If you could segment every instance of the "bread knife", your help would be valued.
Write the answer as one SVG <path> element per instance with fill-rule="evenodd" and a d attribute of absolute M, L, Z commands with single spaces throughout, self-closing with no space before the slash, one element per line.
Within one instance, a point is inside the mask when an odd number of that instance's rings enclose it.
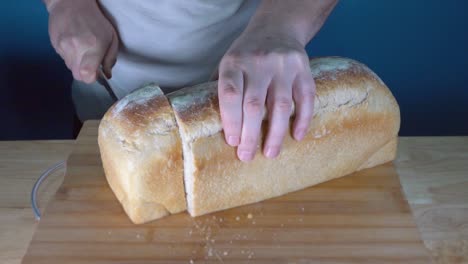
<path fill-rule="evenodd" d="M 97 80 L 106 90 L 114 102 L 118 101 L 118 98 L 111 87 L 106 76 L 103 71 L 102 66 L 100 66 L 98 72 L 98 76 Z"/>

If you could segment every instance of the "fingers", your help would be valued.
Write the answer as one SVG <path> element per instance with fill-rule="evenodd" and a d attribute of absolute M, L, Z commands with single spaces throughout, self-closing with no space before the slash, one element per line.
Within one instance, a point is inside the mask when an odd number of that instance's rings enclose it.
<path fill-rule="evenodd" d="M 115 61 L 118 48 L 118 35 L 114 27 L 102 12 L 97 1 L 56 1 L 58 2 L 53 9 L 49 10 L 49 31 L 52 44 L 57 52 L 64 60 L 66 65 L 72 72 L 75 79 L 89 83 L 94 82 L 97 78 L 98 67 L 103 64 L 103 70 L 109 78 L 111 74 L 111 69 Z"/>
<path fill-rule="evenodd" d="M 221 117 L 224 130 L 225 139 L 228 144 L 232 146 L 238 146 L 240 142 L 242 119 L 242 114 L 243 88 L 244 83 L 242 71 L 234 68 L 221 65 L 218 86 L 219 101 Z"/>
<path fill-rule="evenodd" d="M 263 152 L 266 157 L 271 158 L 277 157 L 280 151 L 283 140 L 289 128 L 289 123 L 292 107 L 292 81 L 281 77 L 273 81 L 268 92 L 267 99 L 269 127 Z"/>
<path fill-rule="evenodd" d="M 118 51 L 118 38 L 116 33 L 114 33 L 112 38 L 111 43 L 103 60 L 102 64 L 104 73 L 109 80 L 112 76 L 112 67 L 115 65 Z"/>
<path fill-rule="evenodd" d="M 293 125 L 293 135 L 295 139 L 299 141 L 303 139 L 307 132 L 309 126 L 311 122 L 313 116 L 313 112 L 315 92 L 315 83 L 312 75 L 310 71 L 305 71 L 298 75 L 294 82 L 293 87 L 293 97 L 295 104 L 295 117 Z"/>
<path fill-rule="evenodd" d="M 240 160 L 249 161 L 253 159 L 258 148 L 264 112 L 265 100 L 267 104 L 269 124 L 263 151 L 265 156 L 271 158 L 278 156 L 285 136 L 289 131 L 293 100 L 296 104 L 296 116 L 293 126 L 293 137 L 298 140 L 304 138 L 312 118 L 313 102 L 315 87 L 306 53 L 301 44 L 294 40 L 289 41 L 279 38 L 274 43 L 270 37 L 263 43 L 264 39 L 250 36 L 247 34 L 237 39 L 221 61 L 219 72 L 219 99 L 221 115 L 226 140 L 230 146 L 237 146 L 237 154 Z"/>
<path fill-rule="evenodd" d="M 221 116 L 226 142 L 232 146 L 238 146 L 237 153 L 240 160 L 249 161 L 253 159 L 258 148 L 262 123 L 265 100 L 267 104 L 269 125 L 263 150 L 264 155 L 269 158 L 274 158 L 279 155 L 284 137 L 289 131 L 289 125 L 292 109 L 293 99 L 296 105 L 296 115 L 293 126 L 293 137 L 297 140 L 303 140 L 312 118 L 315 89 L 315 85 L 311 72 L 302 70 L 298 75 L 288 74 L 271 74 L 267 71 L 258 72 L 257 69 L 248 67 L 244 71 L 233 66 L 221 63 L 220 67 L 219 82 L 219 99 Z M 249 74 L 243 73 L 248 70 Z"/>
<path fill-rule="evenodd" d="M 85 53 L 82 58 L 79 68 L 79 74 L 83 82 L 90 83 L 96 81 L 98 73 L 99 66 L 101 63 L 103 56 L 103 55 L 102 51 L 97 51 L 93 50 Z"/>
<path fill-rule="evenodd" d="M 72 70 L 72 60 L 73 56 L 72 55 L 74 52 L 74 47 L 71 42 L 72 41 L 66 41 L 62 39 L 60 39 L 60 40 L 56 42 L 52 42 L 53 45 L 57 53 L 61 56 L 69 70 Z"/>
<path fill-rule="evenodd" d="M 82 44 L 80 44 L 81 40 L 76 37 L 72 37 L 66 36 L 61 38 L 60 38 L 57 44 L 58 48 L 58 52 L 64 60 L 68 68 L 72 73 L 74 79 L 81 80 L 81 77 L 79 73 L 79 68 L 81 60 L 79 56 L 80 52 Z"/>
<path fill-rule="evenodd" d="M 57 51 L 63 58 L 67 66 L 72 72 L 74 78 L 87 83 L 91 83 L 97 80 L 97 73 L 99 66 L 103 61 L 105 55 L 110 58 L 106 63 L 107 71 L 110 75 L 110 70 L 117 52 L 118 45 L 117 41 L 113 41 L 106 46 L 103 41 L 98 41 L 96 37 L 92 36 L 84 36 L 80 37 L 66 37 L 58 41 L 57 46 Z M 108 56 L 106 55 L 106 51 L 108 51 Z"/>
<path fill-rule="evenodd" d="M 237 152 L 239 159 L 243 161 L 250 161 L 253 159 L 258 147 L 264 108 L 267 89 L 270 83 L 271 79 L 266 77 L 266 74 L 260 74 L 254 72 L 245 79 L 245 87 L 243 103 L 243 116 L 241 136 L 241 141 L 238 147 Z"/>

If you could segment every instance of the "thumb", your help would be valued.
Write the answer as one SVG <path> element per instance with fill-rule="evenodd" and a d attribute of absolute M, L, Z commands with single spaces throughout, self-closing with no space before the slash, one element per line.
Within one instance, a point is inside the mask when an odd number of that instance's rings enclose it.
<path fill-rule="evenodd" d="M 88 51 L 84 53 L 79 67 L 79 74 L 81 78 L 81 80 L 89 84 L 89 83 L 96 82 L 98 69 L 102 61 L 104 55 L 102 51 L 103 50 L 88 50 Z"/>

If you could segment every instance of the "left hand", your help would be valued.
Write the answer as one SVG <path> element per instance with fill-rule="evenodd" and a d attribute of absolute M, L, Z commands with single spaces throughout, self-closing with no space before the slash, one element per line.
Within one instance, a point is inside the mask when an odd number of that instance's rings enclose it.
<path fill-rule="evenodd" d="M 303 45 L 292 37 L 278 34 L 271 34 L 257 30 L 253 32 L 244 32 L 232 45 L 222 59 L 219 66 L 218 88 L 221 117 L 227 143 L 232 146 L 238 146 L 237 153 L 240 160 L 249 161 L 253 159 L 258 147 L 264 108 L 265 104 L 268 111 L 268 130 L 265 141 L 263 152 L 266 157 L 271 158 L 278 157 L 285 134 L 289 132 L 289 123 L 293 100 L 295 104 L 295 117 L 293 125 L 293 137 L 297 140 L 302 140 L 306 133 L 313 115 L 313 104 L 315 92 L 315 83 L 309 67 L 309 60 Z"/>

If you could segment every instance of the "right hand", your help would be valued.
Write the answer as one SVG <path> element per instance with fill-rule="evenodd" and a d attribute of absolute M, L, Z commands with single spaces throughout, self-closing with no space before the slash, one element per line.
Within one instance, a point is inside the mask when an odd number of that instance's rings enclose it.
<path fill-rule="evenodd" d="M 55 50 L 63 59 L 68 68 L 72 71 L 74 79 L 88 83 L 96 82 L 98 74 L 99 67 L 102 63 L 104 74 L 111 79 L 111 70 L 116 61 L 118 46 L 118 37 L 116 31 L 110 22 L 104 15 L 100 9 L 96 0 L 57 0 L 55 1 L 45 1 L 49 12 L 49 31 L 51 42 Z"/>

